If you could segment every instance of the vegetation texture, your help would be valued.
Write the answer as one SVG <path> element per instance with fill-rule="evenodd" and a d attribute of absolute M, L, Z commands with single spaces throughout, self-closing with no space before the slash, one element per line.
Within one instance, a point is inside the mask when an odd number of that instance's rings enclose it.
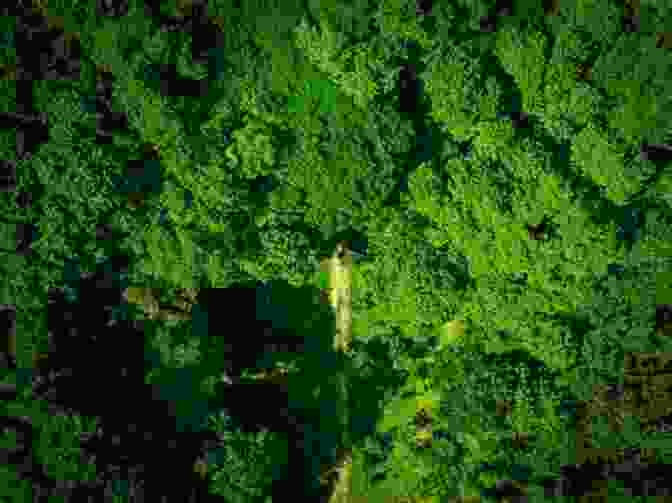
<path fill-rule="evenodd" d="M 125 1 L 36 0 L 3 10 L 0 46 L 0 356 L 1 453 L 0 501 L 61 501 L 278 503 L 287 501 L 376 502 L 513 501 L 522 496 L 541 502 L 560 496 L 637 501 L 672 490 L 662 468 L 672 451 L 668 379 L 672 350 L 672 12 L 666 2 L 481 0 L 297 0 Z"/>

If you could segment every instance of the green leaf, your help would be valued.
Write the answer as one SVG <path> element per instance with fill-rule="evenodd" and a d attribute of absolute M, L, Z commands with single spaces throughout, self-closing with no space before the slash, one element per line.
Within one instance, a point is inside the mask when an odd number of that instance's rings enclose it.
<path fill-rule="evenodd" d="M 404 399 L 397 399 L 388 407 L 378 425 L 378 431 L 383 432 L 388 432 L 395 428 L 399 427 L 415 416 L 417 402 L 415 397 L 412 397 Z"/>
<path fill-rule="evenodd" d="M 288 104 L 289 110 L 293 113 L 300 113 L 304 112 L 306 108 L 305 103 L 305 97 L 293 95 L 288 97 Z"/>
<path fill-rule="evenodd" d="M 329 288 L 329 273 L 325 271 L 321 271 L 319 277 L 319 286 L 321 289 L 325 289 Z"/>
<path fill-rule="evenodd" d="M 439 330 L 440 347 L 445 348 L 460 343 L 463 339 L 465 329 L 463 320 L 453 320 L 444 324 Z"/>
<path fill-rule="evenodd" d="M 320 105 L 320 113 L 327 113 L 334 112 L 336 103 L 337 88 L 330 80 L 322 79 L 316 79 L 306 81 L 306 95 L 312 100 L 317 100 Z"/>

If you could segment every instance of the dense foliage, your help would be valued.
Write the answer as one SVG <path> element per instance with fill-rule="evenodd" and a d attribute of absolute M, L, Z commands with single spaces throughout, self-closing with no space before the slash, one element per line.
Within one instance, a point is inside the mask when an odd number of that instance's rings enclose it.
<path fill-rule="evenodd" d="M 2 499 L 77 497 L 112 493 L 120 501 L 283 501 L 301 492 L 321 498 L 320 476 L 348 449 L 352 451 L 353 491 L 374 502 L 393 497 L 477 496 L 497 499 L 524 490 L 542 501 L 560 478 L 576 493 L 587 492 L 565 468 L 576 463 L 576 404 L 593 399 L 595 386 L 620 383 L 627 352 L 666 352 L 671 342 L 662 307 L 672 303 L 672 147 L 672 77 L 666 25 L 671 9 L 648 2 L 634 6 L 612 1 L 529 2 L 384 0 L 380 1 L 180 2 L 46 2 L 34 4 L 32 13 L 4 11 L 0 58 L 0 202 L 2 338 L 6 346 L 2 378 L 3 438 Z M 320 260 L 342 241 L 354 249 L 352 350 L 345 359 L 330 352 L 334 316 L 320 299 Z M 351 389 L 349 436 L 339 430 L 334 409 L 334 374 L 347 371 Z M 595 444 L 633 447 L 653 441 L 667 457 L 664 435 L 631 431 L 616 440 L 596 427 Z"/>

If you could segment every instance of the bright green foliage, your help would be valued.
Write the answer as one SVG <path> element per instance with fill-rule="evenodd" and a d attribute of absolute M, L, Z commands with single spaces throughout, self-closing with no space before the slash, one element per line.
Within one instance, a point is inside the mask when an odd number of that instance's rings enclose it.
<path fill-rule="evenodd" d="M 422 479 L 428 476 L 434 470 L 430 459 L 419 455 L 413 451 L 411 446 L 404 442 L 399 442 L 394 447 L 389 461 L 390 471 L 387 480 L 382 484 L 395 489 L 395 496 L 418 494 Z"/>
<path fill-rule="evenodd" d="M 408 415 L 400 416 L 404 419 L 396 421 L 400 424 L 391 434 L 393 441 L 389 454 L 379 470 L 385 473 L 385 479 L 372 483 L 366 472 L 367 467 L 360 465 L 361 461 L 354 461 L 359 465 L 352 468 L 359 470 L 356 477 L 353 473 L 353 494 L 366 495 L 368 500 L 384 502 L 392 498 L 413 495 L 434 495 L 435 491 L 427 491 L 424 486 L 427 480 L 436 472 L 438 459 L 425 452 L 418 451 L 408 439 L 414 437 L 414 426 L 411 422 L 415 412 L 409 407 Z M 360 449 L 355 449 L 354 459 L 362 455 Z M 394 414 L 395 410 L 393 406 L 386 414 Z M 416 407 L 414 398 L 408 401 L 414 403 L 412 409 Z M 355 493 L 356 489 L 363 492 Z"/>
<path fill-rule="evenodd" d="M 214 154 L 226 152 L 223 144 L 213 144 L 205 154 L 201 163 L 195 164 L 191 143 L 187 141 L 183 125 L 171 110 L 167 99 L 146 88 L 141 81 L 130 78 L 121 80 L 125 90 L 119 98 L 130 117 L 131 123 L 139 132 L 145 142 L 159 146 L 162 166 L 174 182 L 166 183 L 160 197 L 160 202 L 168 211 L 167 218 L 175 228 L 175 234 L 169 234 L 152 225 L 146 227 L 147 256 L 143 259 L 143 271 L 152 276 L 160 275 L 168 278 L 177 286 L 192 285 L 202 274 L 201 265 L 195 265 L 196 251 L 192 237 L 183 230 L 194 225 L 207 232 L 226 233 L 231 232 L 230 227 L 223 216 L 230 207 L 236 211 L 244 211 L 248 204 L 245 200 L 246 192 L 240 193 L 230 183 L 232 175 L 225 162 Z M 257 126 L 264 128 L 259 122 L 251 118 L 252 127 L 233 132 L 237 141 L 236 150 L 228 152 L 236 160 L 238 155 L 244 160 L 242 174 L 254 177 L 265 169 L 264 161 L 268 161 L 273 152 L 267 149 L 260 158 L 255 155 L 255 151 L 245 147 L 250 139 L 250 130 Z M 227 124 L 227 102 L 222 100 L 210 121 L 202 127 L 212 136 L 217 136 Z M 213 269 L 221 282 L 222 266 L 214 254 L 207 257 L 208 264 L 205 270 Z M 194 197 L 191 208 L 185 207 L 184 196 L 188 189 Z M 269 147 L 262 137 L 258 145 Z"/>
<path fill-rule="evenodd" d="M 237 82 L 239 87 L 238 88 L 240 95 L 240 101 L 239 105 L 241 113 L 246 113 L 252 116 L 259 117 L 261 113 L 258 106 L 259 104 L 259 90 L 253 81 L 248 78 L 240 78 Z"/>
<path fill-rule="evenodd" d="M 292 285 L 297 287 L 305 284 L 307 278 L 315 271 L 317 260 L 315 253 L 310 247 L 307 237 L 301 233 L 289 231 L 282 231 L 277 228 L 271 227 L 260 231 L 260 238 L 263 252 L 251 258 L 240 258 L 239 262 L 241 269 L 256 278 L 265 281 L 281 276 Z"/>
<path fill-rule="evenodd" d="M 520 342 L 537 354 L 534 345 L 525 342 L 540 325 L 533 312 L 568 312 L 585 298 L 585 270 L 602 271 L 605 264 L 622 259 L 622 252 L 615 252 L 615 228 L 599 228 L 586 213 L 570 203 L 568 196 L 560 187 L 555 175 L 538 170 L 535 185 L 525 185 L 526 178 L 535 179 L 531 173 L 521 180 L 512 199 L 513 208 L 509 211 L 496 203 L 502 199 L 492 178 L 493 168 L 486 163 L 481 164 L 482 168 L 472 163 L 452 161 L 450 165 L 450 197 L 437 195 L 431 188 L 433 175 L 429 167 L 420 167 L 412 176 L 410 187 L 416 210 L 434 222 L 433 244 L 438 247 L 449 244 L 449 251 L 469 257 L 472 273 L 479 283 L 478 296 L 464 306 L 466 318 L 478 325 L 510 329 Z M 539 242 L 528 240 L 524 222 L 538 222 L 543 215 L 550 215 L 559 224 L 561 241 L 550 241 L 541 246 Z M 528 286 L 525 291 L 512 296 L 504 291 L 501 279 L 523 271 L 528 274 Z M 545 340 L 558 340 L 550 325 Z M 565 282 L 559 284 L 552 279 L 561 270 Z M 506 176 L 511 179 L 525 171 L 515 169 Z M 553 356 L 546 351 L 545 359 Z M 526 154 L 523 148 L 518 155 Z"/>
<path fill-rule="evenodd" d="M 439 335 L 440 347 L 447 348 L 454 345 L 458 345 L 463 342 L 464 332 L 464 323 L 460 320 L 453 320 L 442 325 L 439 331 Z"/>
<path fill-rule="evenodd" d="M 329 229 L 339 225 L 339 213 L 350 216 L 355 221 L 363 221 L 367 214 L 375 209 L 386 196 L 393 182 L 389 172 L 395 167 L 389 162 L 390 155 L 385 148 L 372 149 L 366 144 L 352 141 L 350 134 L 357 111 L 353 106 L 339 101 L 335 116 L 331 118 L 327 130 L 309 114 L 295 114 L 290 123 L 298 137 L 299 149 L 287 153 L 288 157 L 282 164 L 282 177 L 287 185 L 279 188 L 270 197 L 271 209 L 275 212 L 285 208 L 295 213 L 299 210 L 305 211 L 304 221 L 317 228 Z M 379 147 L 388 140 L 381 129 L 393 127 L 394 141 L 403 141 L 409 136 L 405 130 L 401 135 L 394 130 L 404 125 L 392 123 L 378 124 L 374 122 L 367 123 L 357 117 L 357 130 L 369 141 Z M 357 184 L 370 179 L 373 173 L 377 174 L 372 183 L 361 185 L 366 191 L 358 190 Z M 291 204 L 285 201 L 290 196 Z"/>
<path fill-rule="evenodd" d="M 309 80 L 305 82 L 304 94 L 297 96 L 290 96 L 290 109 L 299 112 L 308 111 L 307 105 L 313 101 L 319 103 L 321 113 L 329 113 L 335 111 L 336 89 L 334 85 L 331 81 L 321 79 L 319 80 Z"/>
<path fill-rule="evenodd" d="M 385 412 L 385 415 L 377 427 L 379 432 L 387 432 L 399 427 L 407 421 L 413 418 L 416 412 L 416 397 L 409 397 L 411 398 L 397 399 L 389 404 Z"/>
<path fill-rule="evenodd" d="M 343 68 L 348 68 L 352 66 L 353 70 L 341 72 L 337 79 L 337 81 L 345 93 L 353 98 L 357 106 L 364 108 L 375 98 L 378 93 L 378 85 L 373 79 L 369 67 L 375 64 L 376 55 L 366 45 L 359 45 L 345 50 L 339 59 Z"/>
<path fill-rule="evenodd" d="M 480 120 L 493 120 L 496 116 L 496 108 L 501 93 L 500 86 L 494 78 L 488 77 L 483 64 L 478 57 L 479 52 L 473 44 L 465 42 L 459 45 L 450 46 L 431 58 L 425 73 L 426 89 L 432 104 L 431 114 L 433 119 L 445 125 L 452 135 L 463 141 L 473 137 L 473 127 Z"/>
<path fill-rule="evenodd" d="M 522 108 L 525 112 L 536 114 L 542 113 L 542 102 L 540 93 L 542 88 L 545 63 L 544 55 L 548 41 L 541 32 L 526 32 L 520 33 L 516 28 L 508 28 L 497 32 L 497 42 L 495 53 L 506 71 L 512 75 L 519 87 L 523 100 Z"/>
<path fill-rule="evenodd" d="M 280 224 L 301 220 L 325 230 L 340 226 L 339 213 L 351 213 L 353 218 L 363 220 L 366 213 L 364 203 L 372 210 L 385 195 L 385 189 L 394 183 L 389 177 L 381 176 L 376 182 L 383 190 L 371 185 L 372 196 L 359 195 L 354 199 L 353 188 L 356 181 L 367 179 L 366 173 L 391 168 L 389 153 L 380 140 L 398 142 L 405 138 L 396 132 L 382 139 L 374 124 L 352 104 L 342 101 L 342 86 L 336 87 L 327 77 L 308 68 L 291 46 L 269 49 L 267 39 L 259 41 L 273 59 L 272 64 L 262 67 L 270 71 L 285 62 L 294 66 L 293 78 L 284 83 L 272 78 L 271 94 L 256 82 L 258 78 L 267 78 L 253 68 L 246 77 L 232 78 L 230 87 L 240 91 L 235 98 L 227 96 L 215 102 L 215 108 L 200 128 L 207 135 L 208 141 L 183 141 L 183 128 L 173 121 L 167 100 L 147 92 L 147 98 L 137 108 L 151 108 L 153 112 L 135 122 L 148 142 L 163 142 L 162 160 L 170 176 L 176 176 L 180 186 L 167 189 L 161 197 L 161 202 L 169 211 L 169 220 L 179 227 L 195 225 L 213 232 L 237 232 L 227 224 L 225 215 L 253 213 L 261 248 L 236 257 L 242 269 L 259 278 L 288 275 L 292 282 L 303 281 L 313 261 L 311 252 L 296 244 L 305 241 L 305 237 L 296 237 Z M 373 61 L 355 46 L 339 54 L 339 65 L 355 68 L 353 72 L 344 72 L 343 83 L 357 86 L 356 81 Z M 284 183 L 268 197 L 269 207 L 260 206 L 259 196 L 250 192 L 243 181 L 271 174 Z M 345 138 L 355 120 L 371 132 L 370 139 L 378 145 L 375 155 Z M 319 57 L 325 51 L 331 58 L 329 35 L 334 30 L 325 29 L 320 45 L 302 46 L 307 56 L 321 71 L 330 69 Z M 301 98 L 306 106 L 293 115 L 277 107 L 278 97 L 285 93 L 291 102 L 299 88 L 307 91 Z M 335 112 L 332 131 L 326 132 L 312 112 L 318 103 L 321 114 Z M 194 197 L 192 209 L 182 208 L 183 188 L 190 190 Z M 281 142 L 280 134 L 298 137 L 301 149 L 297 151 L 289 144 Z M 155 58 L 165 57 L 166 45 L 159 36 L 157 43 Z M 192 152 L 200 157 L 196 175 L 188 159 Z M 317 33 L 305 24 L 307 40 Z M 162 121 L 171 125 L 166 130 L 152 125 Z M 227 144 L 223 139 L 228 129 L 233 143 Z M 299 270 L 291 273 L 286 269 L 290 263 Z M 380 64 L 372 65 L 380 75 Z M 324 145 L 327 134 L 332 145 Z M 395 126 L 387 121 L 379 126 Z M 301 197 L 288 197 L 291 193 Z"/>
<path fill-rule="evenodd" d="M 373 261 L 355 268 L 353 272 L 353 312 L 356 316 L 353 322 L 353 333 L 365 337 L 381 326 L 398 327 L 404 336 L 412 338 L 418 335 L 423 327 L 438 325 L 443 317 L 449 317 L 456 309 L 460 293 L 453 290 L 460 283 L 459 268 L 446 256 L 424 243 L 422 228 L 392 210 L 386 215 L 380 213 L 378 222 L 369 230 L 370 250 Z M 402 255 L 403 262 L 393 258 Z"/>
<path fill-rule="evenodd" d="M 572 146 L 572 159 L 582 171 L 592 178 L 597 184 L 605 188 L 610 199 L 617 203 L 622 204 L 627 198 L 640 189 L 642 177 L 636 179 L 625 172 L 623 157 L 623 150 L 610 143 L 603 133 L 593 125 L 587 125 L 577 136 Z"/>
<path fill-rule="evenodd" d="M 129 121 L 134 129 L 140 131 L 145 142 L 158 146 L 161 152 L 175 156 L 178 152 L 178 142 L 181 135 L 181 125 L 179 121 L 171 111 L 165 98 L 148 89 L 146 85 L 139 80 L 128 78 L 119 83 L 124 86 L 120 91 L 120 100 L 129 116 Z M 184 161 L 184 159 L 169 159 L 171 161 Z"/>
<path fill-rule="evenodd" d="M 343 35 L 338 33 L 329 26 L 326 22 L 319 30 L 315 27 L 310 27 L 305 18 L 295 30 L 295 42 L 298 47 L 305 51 L 308 58 L 314 65 L 327 74 L 335 76 L 339 74 L 340 70 L 336 62 L 336 60 L 345 42 Z"/>
<path fill-rule="evenodd" d="M 430 80 L 427 85 L 427 90 L 432 99 L 432 115 L 435 120 L 445 123 L 452 134 L 461 139 L 466 139 L 475 119 L 475 113 L 461 110 L 465 99 L 465 74 L 464 65 L 456 62 L 445 62 L 432 68 Z M 451 61 L 452 58 L 446 58 L 447 61 Z"/>
<path fill-rule="evenodd" d="M 603 99 L 594 87 L 584 82 L 579 82 L 576 78 L 577 62 L 588 60 L 590 53 L 590 44 L 585 38 L 585 34 L 570 30 L 561 30 L 553 44 L 551 60 L 547 63 L 544 81 L 544 100 L 542 122 L 547 129 L 561 140 L 569 140 L 574 136 L 573 126 L 583 126 L 593 119 L 603 104 Z"/>
<path fill-rule="evenodd" d="M 266 60 L 263 64 L 262 68 L 269 83 L 270 90 L 278 94 L 291 95 L 293 86 L 300 87 L 306 79 L 305 70 L 310 65 L 303 52 L 296 48 L 289 36 L 278 39 L 269 37 L 267 32 L 257 33 L 257 38 L 263 38 L 258 42 L 263 49 Z"/>
<path fill-rule="evenodd" d="M 368 68 L 375 60 L 375 56 L 365 44 L 346 48 L 344 38 L 332 29 L 326 20 L 319 30 L 314 27 L 310 27 L 304 19 L 295 31 L 295 44 L 305 52 L 310 62 L 337 82 L 343 92 L 352 97 L 357 105 L 363 108 L 376 96 L 377 87 Z M 354 68 L 351 70 L 345 70 L 350 67 Z"/>
<path fill-rule="evenodd" d="M 382 34 L 385 37 L 410 40 L 417 42 L 423 49 L 431 49 L 435 42 L 428 35 L 424 30 L 416 13 L 417 3 L 412 0 L 384 0 L 378 4 L 377 11 L 375 15 L 376 23 Z"/>
<path fill-rule="evenodd" d="M 295 179 L 300 186 L 314 188 L 314 191 L 308 194 L 310 206 L 306 215 L 306 220 L 316 226 L 322 225 L 336 214 L 338 210 L 352 205 L 352 196 L 355 180 L 372 169 L 367 163 L 359 148 L 351 143 L 347 143 L 335 146 L 336 150 L 333 155 L 326 159 L 315 151 L 309 152 L 306 161 L 298 161 L 301 170 L 290 167 L 290 176 L 297 175 L 302 177 Z M 308 164 L 310 158 L 315 160 Z"/>
<path fill-rule="evenodd" d="M 514 134 L 512 126 L 510 122 L 499 121 L 495 122 L 486 122 L 482 121 L 473 129 L 477 134 L 473 139 L 475 150 L 478 155 L 490 158 L 497 158 L 509 152 L 509 146 Z"/>
<path fill-rule="evenodd" d="M 575 65 L 558 63 L 549 65 L 546 75 L 546 85 L 545 89 L 546 99 L 543 119 L 544 125 L 561 139 L 568 139 L 571 133 L 567 134 L 563 128 L 563 121 L 572 120 L 579 126 L 587 124 L 595 115 L 601 100 L 593 88 L 583 83 L 576 83 L 575 78 Z"/>
<path fill-rule="evenodd" d="M 269 128 L 260 122 L 252 119 L 246 123 L 244 128 L 233 132 L 234 143 L 226 150 L 226 156 L 232 163 L 232 167 L 237 168 L 242 175 L 247 178 L 253 178 L 271 173 L 274 163 L 274 150 L 271 140 Z"/>
<path fill-rule="evenodd" d="M 206 147 L 215 159 L 222 158 L 224 154 L 224 150 L 228 143 L 223 133 L 234 114 L 233 106 L 226 98 L 216 102 L 210 112 L 210 117 L 200 125 L 200 132 L 207 141 L 204 143 Z"/>
<path fill-rule="evenodd" d="M 174 285 L 189 288 L 194 288 L 195 275 L 193 242 L 183 233 L 178 234 L 178 240 L 167 238 L 166 233 L 156 226 L 152 226 L 146 230 L 145 237 L 147 244 L 148 257 L 143 261 L 142 270 L 149 276 L 163 277 Z"/>

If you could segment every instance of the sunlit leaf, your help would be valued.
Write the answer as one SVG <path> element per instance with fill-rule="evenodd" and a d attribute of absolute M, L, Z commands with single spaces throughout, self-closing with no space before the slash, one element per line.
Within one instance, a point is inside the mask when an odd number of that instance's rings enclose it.
<path fill-rule="evenodd" d="M 446 323 L 441 327 L 439 332 L 440 342 L 440 347 L 445 348 L 459 343 L 463 338 L 465 329 L 463 320 L 453 320 Z"/>
<path fill-rule="evenodd" d="M 388 432 L 403 425 L 415 415 L 417 406 L 415 397 L 404 399 L 399 399 L 391 404 L 384 414 L 378 425 L 378 431 L 383 432 Z"/>

